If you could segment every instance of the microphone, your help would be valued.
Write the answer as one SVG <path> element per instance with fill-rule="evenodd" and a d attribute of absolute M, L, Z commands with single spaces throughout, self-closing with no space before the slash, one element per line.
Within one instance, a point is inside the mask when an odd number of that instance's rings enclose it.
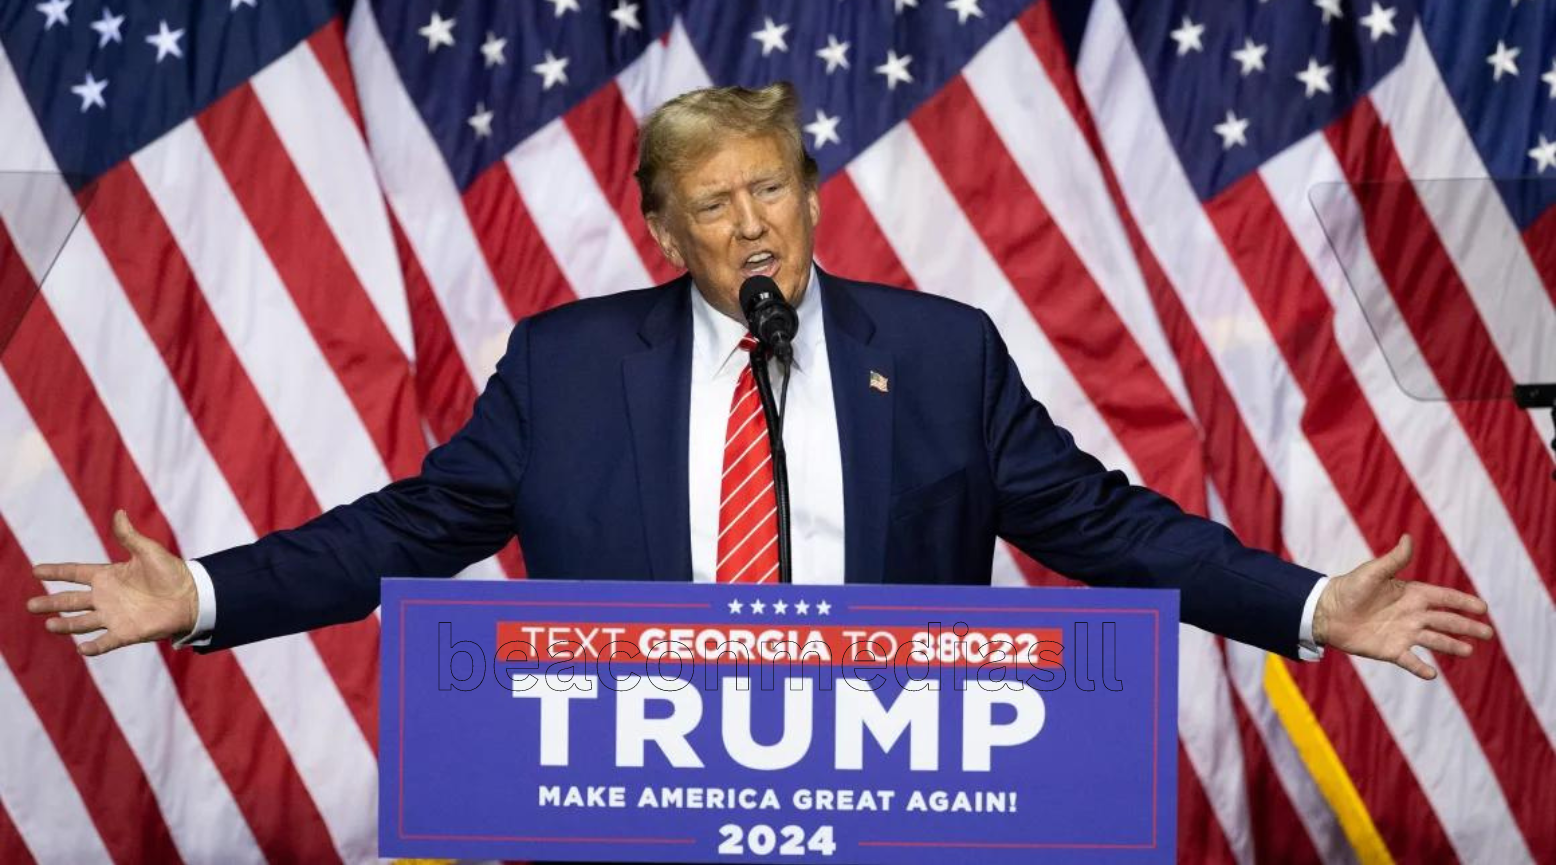
<path fill-rule="evenodd" d="M 740 306 L 751 333 L 780 361 L 787 363 L 792 360 L 792 345 L 798 326 L 798 315 L 771 277 L 759 275 L 746 279 L 740 290 Z"/>

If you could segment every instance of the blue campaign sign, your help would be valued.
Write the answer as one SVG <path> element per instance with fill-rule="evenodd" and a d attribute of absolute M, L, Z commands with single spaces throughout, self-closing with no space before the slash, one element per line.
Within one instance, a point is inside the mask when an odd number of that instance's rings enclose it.
<path fill-rule="evenodd" d="M 1174 862 L 1178 596 L 1167 591 L 879 586 L 772 586 L 538 581 L 392 580 L 383 586 L 380 849 L 383 856 L 630 862 L 817 862 L 878 863 Z"/>

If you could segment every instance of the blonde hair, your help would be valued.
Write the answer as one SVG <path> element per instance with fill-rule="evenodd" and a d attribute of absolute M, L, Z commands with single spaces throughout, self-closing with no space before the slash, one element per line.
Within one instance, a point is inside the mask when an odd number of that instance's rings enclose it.
<path fill-rule="evenodd" d="M 804 148 L 799 118 L 800 99 L 794 85 L 783 80 L 755 90 L 736 86 L 708 88 L 687 92 L 661 105 L 648 116 L 639 130 L 639 163 L 635 176 L 640 187 L 642 212 L 646 216 L 660 211 L 665 203 L 667 178 L 697 162 L 731 136 L 772 135 L 792 160 L 808 187 L 815 187 L 818 175 L 817 164 Z"/>

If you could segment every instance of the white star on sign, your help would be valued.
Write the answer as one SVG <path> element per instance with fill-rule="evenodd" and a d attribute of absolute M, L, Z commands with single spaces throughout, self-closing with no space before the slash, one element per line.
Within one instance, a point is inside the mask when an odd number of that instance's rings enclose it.
<path fill-rule="evenodd" d="M 451 32 L 456 23 L 456 18 L 443 19 L 435 10 L 429 23 L 418 30 L 419 34 L 428 40 L 428 52 L 432 53 L 439 47 L 445 45 L 451 47 L 456 43 Z"/>
<path fill-rule="evenodd" d="M 1521 52 L 1521 48 L 1516 47 L 1509 48 L 1503 41 L 1499 40 L 1495 51 L 1485 59 L 1493 67 L 1494 81 L 1499 81 L 1504 73 L 1515 76 L 1519 75 L 1515 60 Z"/>
<path fill-rule="evenodd" d="M 760 614 L 765 612 L 765 604 L 759 600 L 750 602 L 750 609 L 753 614 Z"/>
<path fill-rule="evenodd" d="M 483 102 L 478 102 L 475 113 L 466 121 L 473 130 L 477 138 L 486 138 L 492 135 L 492 122 L 494 118 L 494 112 L 486 107 Z"/>
<path fill-rule="evenodd" d="M 159 32 L 146 37 L 144 41 L 156 47 L 157 51 L 156 63 L 160 63 L 166 56 L 170 55 L 182 59 L 183 56 L 179 41 L 185 33 L 184 29 L 169 30 L 166 20 L 159 22 Z"/>
<path fill-rule="evenodd" d="M 1320 66 L 1315 58 L 1310 58 L 1308 66 L 1304 71 L 1297 73 L 1295 77 L 1305 86 L 1305 96 L 1310 99 L 1318 92 L 1332 93 L 1331 85 L 1328 79 L 1333 70 L 1333 66 Z"/>
<path fill-rule="evenodd" d="M 1556 58 L 1553 58 L 1551 70 L 1541 76 L 1541 80 L 1547 83 L 1550 87 L 1550 91 L 1549 98 L 1556 99 Z"/>
<path fill-rule="evenodd" d="M 978 4 L 979 0 L 950 0 L 946 4 L 947 8 L 957 13 L 959 25 L 964 25 L 969 17 L 983 17 L 983 13 Z"/>
<path fill-rule="evenodd" d="M 894 50 L 889 50 L 886 62 L 879 66 L 875 67 L 875 72 L 886 77 L 889 90 L 894 90 L 897 83 L 910 83 L 914 80 L 908 70 L 908 66 L 912 61 L 912 55 L 898 56 Z"/>
<path fill-rule="evenodd" d="M 731 614 L 738 614 L 742 612 L 742 603 L 738 600 L 731 600 L 728 605 L 728 609 Z"/>
<path fill-rule="evenodd" d="M 568 11 L 579 12 L 580 8 L 578 4 L 578 0 L 548 0 L 546 1 L 552 3 L 555 9 L 554 16 L 560 18 Z"/>
<path fill-rule="evenodd" d="M 847 42 L 838 42 L 834 35 L 828 34 L 828 46 L 817 51 L 816 56 L 824 60 L 827 65 L 826 71 L 829 76 L 838 67 L 846 69 L 851 68 L 846 55 L 851 43 Z"/>
<path fill-rule="evenodd" d="M 481 52 L 485 59 L 485 67 L 490 68 L 497 65 L 502 65 L 506 63 L 504 53 L 507 40 L 496 36 L 494 32 L 488 31 L 486 39 L 480 47 Z"/>
<path fill-rule="evenodd" d="M 1184 16 L 1182 25 L 1178 29 L 1171 31 L 1170 36 L 1177 45 L 1177 55 L 1181 57 L 1192 51 L 1204 51 L 1201 39 L 1206 25 L 1193 23 L 1188 16 Z"/>
<path fill-rule="evenodd" d="M 1340 5 L 1340 0 L 1314 0 L 1314 6 L 1318 8 L 1322 11 L 1323 15 L 1322 21 L 1326 24 L 1337 18 L 1343 18 L 1343 12 Z"/>
<path fill-rule="evenodd" d="M 762 44 L 762 56 L 766 57 L 775 49 L 786 53 L 788 49 L 785 39 L 785 35 L 790 28 L 789 24 L 777 25 L 772 18 L 764 16 L 764 28 L 752 33 L 750 37 Z"/>
<path fill-rule="evenodd" d="M 82 102 L 80 111 L 84 113 L 94 106 L 106 109 L 106 103 L 102 93 L 110 81 L 106 80 L 99 81 L 88 71 L 82 84 L 76 85 L 70 88 L 73 93 L 81 98 Z"/>
<path fill-rule="evenodd" d="M 1224 121 L 1214 126 L 1214 131 L 1222 138 L 1223 150 L 1229 150 L 1234 146 L 1247 146 L 1246 132 L 1250 122 L 1247 118 L 1237 118 L 1234 112 L 1229 110 Z"/>
<path fill-rule="evenodd" d="M 565 70 L 569 62 L 568 57 L 556 58 L 551 51 L 547 49 L 544 61 L 532 67 L 533 71 L 543 77 L 543 91 L 547 91 L 556 84 L 566 85 L 568 81 Z"/>
<path fill-rule="evenodd" d="M 617 6 L 608 14 L 618 25 L 618 34 L 630 29 L 635 31 L 641 30 L 642 26 L 638 18 L 639 3 L 629 3 L 624 0 L 620 0 Z"/>
<path fill-rule="evenodd" d="M 805 601 L 801 600 L 795 604 L 794 608 L 798 615 L 807 615 L 809 612 L 809 604 Z"/>
<path fill-rule="evenodd" d="M 1534 148 L 1528 151 L 1528 155 L 1537 163 L 1536 171 L 1541 174 L 1548 168 L 1556 168 L 1556 141 L 1549 141 L 1543 133 L 1539 137 L 1539 144 Z"/>
<path fill-rule="evenodd" d="M 122 43 L 121 27 L 126 19 L 124 15 L 113 15 L 109 9 L 104 7 L 101 19 L 90 24 L 91 29 L 99 33 L 99 48 L 103 48 L 111 42 Z"/>
<path fill-rule="evenodd" d="M 917 8 L 918 4 L 917 0 L 894 0 L 894 10 L 896 14 L 900 15 L 906 8 L 910 7 Z"/>
<path fill-rule="evenodd" d="M 1231 57 L 1241 65 L 1240 74 L 1245 77 L 1256 71 L 1265 71 L 1264 58 L 1268 50 L 1268 45 L 1258 45 L 1251 38 L 1247 38 L 1242 48 L 1231 52 Z"/>
<path fill-rule="evenodd" d="M 788 609 L 788 604 L 781 599 L 773 604 L 773 609 L 776 614 L 781 615 L 785 615 Z"/>
<path fill-rule="evenodd" d="M 831 607 L 830 603 L 824 600 L 816 605 L 816 610 L 818 615 L 827 615 L 830 613 Z"/>
<path fill-rule="evenodd" d="M 46 18 L 44 26 L 45 32 L 57 23 L 68 27 L 69 23 L 68 16 L 68 10 L 74 0 L 47 0 L 47 2 L 39 3 L 35 6 L 36 10 L 44 14 Z"/>
<path fill-rule="evenodd" d="M 822 110 L 818 109 L 815 121 L 805 126 L 804 131 L 814 136 L 814 147 L 818 150 L 828 142 L 840 143 L 840 138 L 837 133 L 837 127 L 840 120 L 839 116 L 828 117 Z"/>
<path fill-rule="evenodd" d="M 1371 41 L 1375 43 L 1384 35 L 1397 35 L 1394 20 L 1398 10 L 1392 7 L 1384 8 L 1378 2 L 1373 2 L 1369 14 L 1359 19 L 1359 23 L 1369 29 Z"/>

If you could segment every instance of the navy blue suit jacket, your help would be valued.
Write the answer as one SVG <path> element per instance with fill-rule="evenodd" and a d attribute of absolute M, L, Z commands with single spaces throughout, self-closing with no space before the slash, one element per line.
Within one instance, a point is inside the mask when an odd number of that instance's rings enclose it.
<path fill-rule="evenodd" d="M 517 532 L 531 578 L 689 580 L 692 570 L 689 538 L 687 453 L 692 325 L 688 277 L 667 285 L 572 303 L 519 322 L 466 427 L 427 456 L 421 472 L 292 529 L 201 559 L 216 585 L 217 623 L 209 649 L 227 647 L 367 616 L 378 604 L 381 575 L 449 575 L 497 551 Z M 992 321 L 979 310 L 937 296 L 821 275 L 823 315 L 835 397 L 843 467 L 847 582 L 988 584 L 995 537 L 1003 537 L 1060 573 L 1099 585 L 1178 588 L 1183 621 L 1286 655 L 1296 654 L 1301 610 L 1318 574 L 1240 544 L 1229 531 L 1108 470 L 1078 447 L 1029 394 Z M 888 377 L 889 393 L 868 387 L 872 371 Z"/>

